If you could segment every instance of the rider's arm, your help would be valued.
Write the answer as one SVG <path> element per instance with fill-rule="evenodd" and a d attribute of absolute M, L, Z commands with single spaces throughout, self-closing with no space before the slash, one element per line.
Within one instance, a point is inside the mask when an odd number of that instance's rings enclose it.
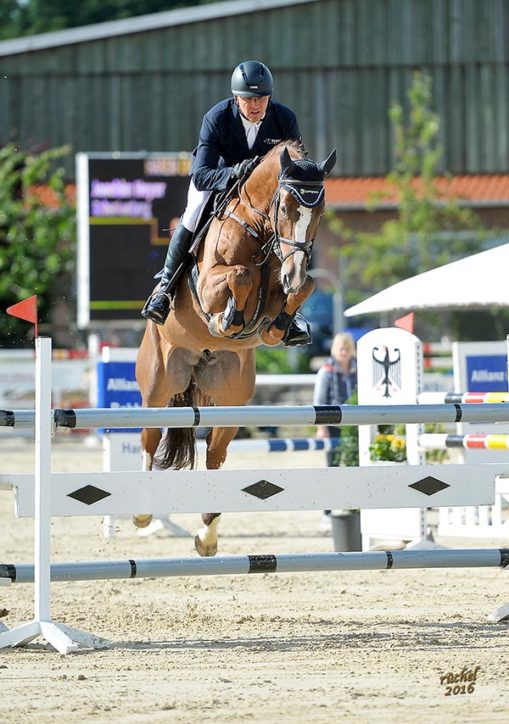
<path fill-rule="evenodd" d="M 297 120 L 295 114 L 292 113 L 288 120 L 288 125 L 287 136 L 286 136 L 288 140 L 294 140 L 301 141 L 301 134 L 299 129 Z"/>
<path fill-rule="evenodd" d="M 232 172 L 232 168 L 223 166 L 218 168 L 221 156 L 220 133 L 216 120 L 210 118 L 207 114 L 204 118 L 200 132 L 199 141 L 195 156 L 193 163 L 193 180 L 194 184 L 199 191 L 210 190 L 216 190 L 221 191 L 228 189 L 230 177 Z"/>
<path fill-rule="evenodd" d="M 272 102 L 272 109 L 275 115 L 275 121 L 279 127 L 281 140 L 292 140 L 301 141 L 301 134 L 295 114 L 290 108 L 276 101 Z"/>

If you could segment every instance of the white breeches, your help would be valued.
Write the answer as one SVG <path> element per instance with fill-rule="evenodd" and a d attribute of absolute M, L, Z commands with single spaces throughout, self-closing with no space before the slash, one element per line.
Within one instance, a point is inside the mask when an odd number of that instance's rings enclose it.
<path fill-rule="evenodd" d="M 192 180 L 191 180 L 189 185 L 186 208 L 182 217 L 182 222 L 185 228 L 192 232 L 195 231 L 204 208 L 212 192 L 211 190 L 201 191 L 197 190 Z"/>

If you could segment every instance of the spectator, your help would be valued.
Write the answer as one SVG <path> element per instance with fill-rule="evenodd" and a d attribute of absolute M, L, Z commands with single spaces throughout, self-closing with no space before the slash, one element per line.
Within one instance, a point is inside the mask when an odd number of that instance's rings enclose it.
<path fill-rule="evenodd" d="M 351 335 L 344 333 L 339 333 L 334 336 L 331 348 L 331 355 L 322 365 L 318 371 L 315 384 L 313 401 L 313 405 L 339 405 L 345 403 L 354 393 L 357 383 L 357 370 L 355 350 L 355 343 Z M 340 438 L 342 428 L 333 426 L 317 427 L 316 438 Z M 340 453 L 337 449 L 326 451 L 327 467 L 339 466 Z M 322 528 L 327 529 L 331 528 L 330 510 L 325 510 L 322 520 Z"/>

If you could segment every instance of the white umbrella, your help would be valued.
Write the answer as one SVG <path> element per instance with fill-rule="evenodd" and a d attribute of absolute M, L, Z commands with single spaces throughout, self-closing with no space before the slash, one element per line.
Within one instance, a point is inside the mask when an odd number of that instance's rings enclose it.
<path fill-rule="evenodd" d="M 397 310 L 440 309 L 455 309 L 485 307 L 509 307 L 509 243 L 497 247 L 433 269 L 397 283 L 346 310 L 344 315 L 348 316 Z"/>

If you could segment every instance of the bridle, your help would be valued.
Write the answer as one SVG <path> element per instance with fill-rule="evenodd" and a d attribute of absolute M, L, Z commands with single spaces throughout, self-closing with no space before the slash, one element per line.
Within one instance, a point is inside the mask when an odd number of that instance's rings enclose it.
<path fill-rule="evenodd" d="M 314 208 L 322 202 L 324 195 L 324 181 L 304 181 L 297 179 L 289 178 L 279 175 L 278 180 L 278 185 L 270 203 L 268 213 L 254 207 L 243 195 L 243 186 L 239 188 L 239 194 L 238 199 L 253 212 L 261 217 L 271 226 L 273 233 L 254 255 L 255 263 L 259 266 L 264 263 L 273 251 L 282 265 L 291 256 L 299 251 L 304 253 L 307 263 L 310 261 L 314 240 L 298 241 L 281 236 L 278 231 L 280 206 L 281 202 L 280 195 L 281 190 L 285 189 L 297 200 L 299 204 L 308 208 Z M 259 234 L 242 219 L 233 212 L 227 210 L 224 214 L 237 221 L 255 238 L 259 238 Z M 284 256 L 281 247 L 281 243 L 292 247 Z M 272 225 L 270 213 L 274 207 L 274 221 Z M 262 254 L 263 259 L 257 263 L 256 258 Z"/>
<path fill-rule="evenodd" d="M 283 188 L 290 193 L 302 207 L 313 208 L 320 204 L 324 196 L 324 186 L 323 181 L 301 181 L 289 178 L 279 177 L 278 182 L 278 186 L 271 203 L 274 207 L 274 252 L 282 264 L 285 260 L 298 251 L 303 251 L 308 264 L 310 260 L 314 239 L 306 241 L 297 241 L 281 236 L 278 231 L 278 222 L 280 206 L 280 193 Z M 284 257 L 281 248 L 281 243 L 292 247 Z"/>

